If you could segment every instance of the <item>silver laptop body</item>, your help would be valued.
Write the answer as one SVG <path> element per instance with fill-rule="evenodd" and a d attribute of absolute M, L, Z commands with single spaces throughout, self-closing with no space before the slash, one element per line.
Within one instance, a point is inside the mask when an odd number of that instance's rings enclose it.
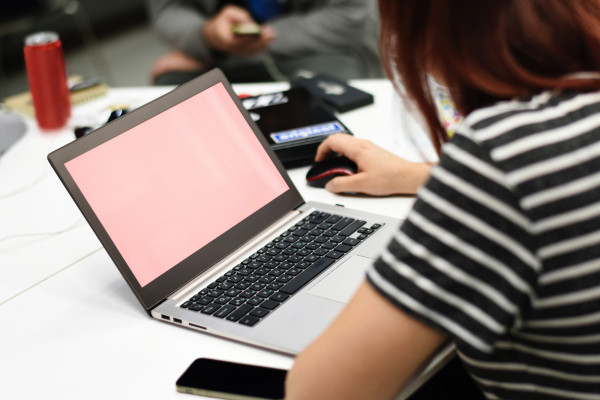
<path fill-rule="evenodd" d="M 283 167 L 235 94 L 221 71 L 213 70 L 50 154 L 50 163 L 146 311 L 158 320 L 292 355 L 301 351 L 331 323 L 363 280 L 365 271 L 396 229 L 400 220 L 337 206 L 303 201 Z M 219 284 L 237 271 L 229 270 L 243 264 L 282 233 L 299 226 L 315 211 L 362 221 L 364 229 L 352 233 L 349 237 L 361 243 L 346 252 L 330 266 L 308 282 L 251 326 L 186 307 L 185 303 L 209 286 Z M 245 163 L 249 169 L 257 164 L 274 177 L 265 183 L 275 195 L 266 200 L 254 200 L 254 190 L 247 191 L 248 195 L 237 195 L 228 206 L 234 213 L 254 201 L 258 206 L 222 230 L 206 243 L 194 245 L 194 238 L 177 230 L 170 233 L 169 212 L 176 220 L 186 207 L 173 204 L 166 210 L 156 210 L 146 203 L 165 196 L 165 189 L 173 183 L 168 177 L 181 173 L 163 153 L 182 151 L 193 156 L 195 146 L 208 157 L 226 147 L 242 146 L 232 152 L 234 160 L 223 160 L 223 165 L 185 171 L 190 186 L 196 185 L 195 175 L 206 175 L 227 192 L 229 183 L 215 175 L 230 173 L 230 179 L 237 180 L 237 173 L 228 172 L 229 166 L 239 158 L 254 157 L 248 147 L 228 138 L 220 126 L 231 123 L 252 133 L 246 138 L 262 161 Z M 164 127 L 178 126 L 181 115 L 195 114 L 189 103 L 214 89 L 218 87 L 221 100 L 204 99 L 204 106 L 212 109 L 187 122 L 188 132 Z M 219 211 L 215 202 L 204 216 L 198 216 L 201 225 L 210 230 L 210 221 Z M 208 186 L 198 199 L 202 203 L 220 189 Z M 210 143 L 196 138 L 195 130 L 210 132 Z M 155 137 L 164 142 L 152 145 L 152 153 L 139 154 L 138 148 L 148 148 Z M 169 194 L 176 201 L 187 199 L 188 194 Z M 153 121 L 162 121 L 161 129 L 152 131 Z M 224 108 L 229 108 L 229 116 L 218 116 Z M 131 214 L 139 213 L 145 218 L 129 219 Z M 186 135 L 191 138 L 191 144 L 180 140 Z M 188 229 L 188 221 L 184 218 L 179 223 Z M 204 207 L 200 203 L 190 214 Z M 148 161 L 148 154 L 157 154 Z M 235 134 L 236 128 L 228 128 Z"/>

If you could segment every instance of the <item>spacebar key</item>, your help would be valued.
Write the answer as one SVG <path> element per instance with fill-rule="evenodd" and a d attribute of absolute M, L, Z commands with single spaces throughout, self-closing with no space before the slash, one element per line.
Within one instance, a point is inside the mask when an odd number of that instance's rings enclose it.
<path fill-rule="evenodd" d="M 279 289 L 279 291 L 288 294 L 293 294 L 305 285 L 311 280 L 319 274 L 337 260 L 325 257 L 318 260 L 306 269 L 302 273 L 298 275 L 291 281 L 286 284 L 286 285 Z"/>

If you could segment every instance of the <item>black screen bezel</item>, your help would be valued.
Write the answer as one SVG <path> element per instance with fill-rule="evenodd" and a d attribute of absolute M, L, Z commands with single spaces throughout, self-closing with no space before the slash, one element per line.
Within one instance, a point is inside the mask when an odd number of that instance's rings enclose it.
<path fill-rule="evenodd" d="M 144 308 L 148 312 L 171 294 L 218 262 L 252 237 L 259 233 L 285 214 L 301 205 L 303 200 L 280 161 L 259 129 L 241 103 L 227 79 L 221 70 L 215 69 L 130 112 L 108 124 L 54 151 L 48 155 L 49 162 L 115 264 L 132 289 Z M 65 166 L 67 162 L 102 144 L 199 93 L 219 83 L 222 83 L 287 184 L 289 189 L 265 206 L 154 280 L 143 287 L 138 282 L 134 275 L 80 190 Z"/>

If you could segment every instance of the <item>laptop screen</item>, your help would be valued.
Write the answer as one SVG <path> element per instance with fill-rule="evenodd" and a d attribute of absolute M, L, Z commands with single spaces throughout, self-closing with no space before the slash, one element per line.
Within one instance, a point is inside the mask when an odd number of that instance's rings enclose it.
<path fill-rule="evenodd" d="M 66 163 L 66 167 L 140 284 L 143 287 L 283 193 L 288 187 L 221 82 L 143 123 Z"/>
<path fill-rule="evenodd" d="M 219 70 L 214 70 L 131 112 L 50 154 L 48 158 L 56 172 L 105 248 L 147 311 L 173 292 L 223 258 L 303 202 L 285 170 Z"/>

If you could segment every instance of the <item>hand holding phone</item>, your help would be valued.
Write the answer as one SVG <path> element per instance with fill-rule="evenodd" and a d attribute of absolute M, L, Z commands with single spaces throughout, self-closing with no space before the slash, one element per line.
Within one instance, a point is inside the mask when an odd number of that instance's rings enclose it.
<path fill-rule="evenodd" d="M 194 361 L 175 383 L 178 392 L 186 393 L 232 400 L 270 400 L 283 399 L 285 395 L 284 387 L 287 371 L 280 369 L 203 358 L 199 358 Z"/>

